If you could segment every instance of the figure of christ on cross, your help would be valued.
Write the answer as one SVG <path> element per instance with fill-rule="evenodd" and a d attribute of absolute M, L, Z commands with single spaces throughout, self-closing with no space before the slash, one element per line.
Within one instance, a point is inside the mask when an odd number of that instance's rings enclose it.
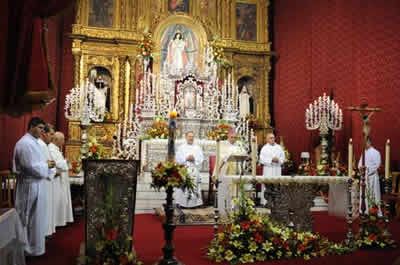
<path fill-rule="evenodd" d="M 372 116 L 375 112 L 380 112 L 382 108 L 374 107 L 376 108 L 368 107 L 368 103 L 364 102 L 360 106 L 356 107 L 352 106 L 346 108 L 351 111 L 355 111 L 359 112 L 362 120 L 363 125 L 362 130 L 363 134 L 362 151 L 363 155 L 362 156 L 362 165 L 360 169 L 360 173 L 361 177 L 360 179 L 361 191 L 361 224 L 360 229 L 364 231 L 364 227 L 366 220 L 366 205 L 365 200 L 366 194 L 366 181 L 365 176 L 366 168 L 365 164 L 366 150 L 367 142 L 369 139 L 371 129 L 370 124 L 370 120 Z"/>

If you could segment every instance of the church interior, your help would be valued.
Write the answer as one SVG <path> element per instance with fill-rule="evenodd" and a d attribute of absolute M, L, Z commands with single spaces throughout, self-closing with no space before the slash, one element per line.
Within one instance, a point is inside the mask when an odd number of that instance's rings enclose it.
<path fill-rule="evenodd" d="M 145 264 L 173 265 L 240 264 L 371 264 L 400 265 L 400 117 L 400 33 L 396 29 L 400 23 L 400 0 L 346 0 L 72 0 L 0 0 L 0 265 Z"/>

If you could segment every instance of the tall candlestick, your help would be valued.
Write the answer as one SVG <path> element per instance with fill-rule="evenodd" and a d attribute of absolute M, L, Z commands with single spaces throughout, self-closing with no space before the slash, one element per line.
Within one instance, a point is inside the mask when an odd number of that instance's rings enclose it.
<path fill-rule="evenodd" d="M 353 145 L 352 138 L 350 138 L 348 146 L 348 173 L 349 177 L 352 177 L 353 165 Z"/>
<path fill-rule="evenodd" d="M 387 139 L 385 147 L 385 178 L 386 180 L 389 179 L 390 171 L 390 141 L 391 140 Z"/>

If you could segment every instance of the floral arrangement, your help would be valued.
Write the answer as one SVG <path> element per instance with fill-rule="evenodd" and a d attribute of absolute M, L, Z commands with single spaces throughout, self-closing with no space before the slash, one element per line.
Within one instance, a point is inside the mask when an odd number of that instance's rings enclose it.
<path fill-rule="evenodd" d="M 214 60 L 216 63 L 224 68 L 229 68 L 233 66 L 232 62 L 229 61 L 225 58 L 224 53 L 224 49 L 220 46 L 217 44 L 218 40 L 218 38 L 213 38 L 215 39 L 211 41 L 211 45 L 213 52 L 213 56 Z"/>
<path fill-rule="evenodd" d="M 142 139 L 156 139 L 154 138 L 162 139 L 166 139 L 168 136 L 168 125 L 167 121 L 163 118 L 158 116 L 158 117 L 155 118 L 151 126 L 147 129 L 146 130 L 144 136 L 143 135 Z"/>
<path fill-rule="evenodd" d="M 383 216 L 378 216 L 379 208 L 377 204 L 373 202 L 372 207 L 368 208 L 368 213 L 366 222 L 364 228 L 356 237 L 356 246 L 360 248 L 370 248 L 374 247 L 381 248 L 392 247 L 396 247 L 395 241 L 391 238 L 390 234 L 386 230 L 385 217 L 388 213 L 385 211 L 383 211 Z"/>
<path fill-rule="evenodd" d="M 228 124 L 223 121 L 220 122 L 220 123 L 207 133 L 207 138 L 211 140 L 218 140 L 216 139 L 223 140 L 227 140 L 229 131 L 232 127 Z"/>
<path fill-rule="evenodd" d="M 209 246 L 207 255 L 212 261 L 221 262 L 227 261 L 231 264 L 237 264 L 278 259 L 297 257 L 301 257 L 307 260 L 313 257 L 322 256 L 330 254 L 344 254 L 352 250 L 342 244 L 330 242 L 326 239 L 317 234 L 309 232 L 297 232 L 291 229 L 274 224 L 265 216 L 256 213 L 254 206 L 254 202 L 246 196 L 242 183 L 239 199 L 234 202 L 235 208 L 230 217 L 230 223 L 224 226 L 223 230 L 217 234 Z"/>
<path fill-rule="evenodd" d="M 152 40 L 152 34 L 148 32 L 146 33 L 144 33 L 144 34 L 141 41 L 139 45 L 140 53 L 141 56 L 145 58 L 150 58 L 154 55 L 152 54 L 154 46 Z"/>
<path fill-rule="evenodd" d="M 298 168 L 298 175 L 319 176 L 323 176 L 327 175 L 332 176 L 347 176 L 347 168 L 343 165 L 329 167 L 329 165 L 324 165 L 320 164 L 316 166 L 310 163 L 306 163 L 308 164 L 301 164 Z"/>
<path fill-rule="evenodd" d="M 188 189 L 190 191 L 194 191 L 194 183 L 192 179 L 189 175 L 187 168 L 183 165 L 178 164 L 174 161 L 164 161 L 166 162 L 161 162 L 151 171 L 152 179 L 151 187 L 159 191 L 162 188 L 172 187 L 175 188 L 181 188 L 184 190 Z"/>
<path fill-rule="evenodd" d="M 71 171 L 76 174 L 80 173 L 82 168 L 81 161 L 75 160 L 76 161 L 72 161 L 71 164 Z"/>
<path fill-rule="evenodd" d="M 104 148 L 102 144 L 98 143 L 95 137 L 89 137 L 88 140 L 87 147 L 87 151 L 86 158 L 89 159 L 101 159 L 104 155 Z"/>
<path fill-rule="evenodd" d="M 88 264 L 105 265 L 103 264 L 112 265 L 142 265 L 143 263 L 137 260 L 136 254 L 133 249 L 132 241 L 132 237 L 125 233 L 119 232 L 119 223 L 121 211 L 121 207 L 116 207 L 117 204 L 113 203 L 113 185 L 107 185 L 106 188 L 107 189 L 104 202 L 102 201 L 98 207 L 98 214 L 100 217 L 96 227 L 97 232 L 96 237 L 95 251 L 89 249 L 89 255 L 85 257 L 85 263 Z M 105 175 L 104 177 L 108 178 L 113 177 Z"/>

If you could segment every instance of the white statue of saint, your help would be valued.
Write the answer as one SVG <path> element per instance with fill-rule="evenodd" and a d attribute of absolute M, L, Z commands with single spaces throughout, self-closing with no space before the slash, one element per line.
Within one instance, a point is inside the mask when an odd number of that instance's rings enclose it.
<path fill-rule="evenodd" d="M 101 120 L 104 118 L 104 114 L 108 111 L 107 105 L 108 89 L 108 85 L 106 81 L 101 77 L 103 76 L 99 76 L 96 80 L 95 82 L 94 91 L 94 101 L 97 119 L 97 120 Z"/>
<path fill-rule="evenodd" d="M 176 32 L 173 38 L 170 42 L 168 46 L 168 52 L 167 56 L 168 64 L 170 68 L 170 72 L 174 74 L 181 73 L 184 69 L 187 62 L 187 58 L 185 50 L 186 46 L 186 44 L 183 38 L 182 33 L 178 31 L 179 32 Z"/>
<path fill-rule="evenodd" d="M 245 85 L 243 87 L 239 95 L 239 104 L 240 109 L 239 110 L 239 114 L 240 118 L 246 118 L 250 113 L 250 96 Z"/>

